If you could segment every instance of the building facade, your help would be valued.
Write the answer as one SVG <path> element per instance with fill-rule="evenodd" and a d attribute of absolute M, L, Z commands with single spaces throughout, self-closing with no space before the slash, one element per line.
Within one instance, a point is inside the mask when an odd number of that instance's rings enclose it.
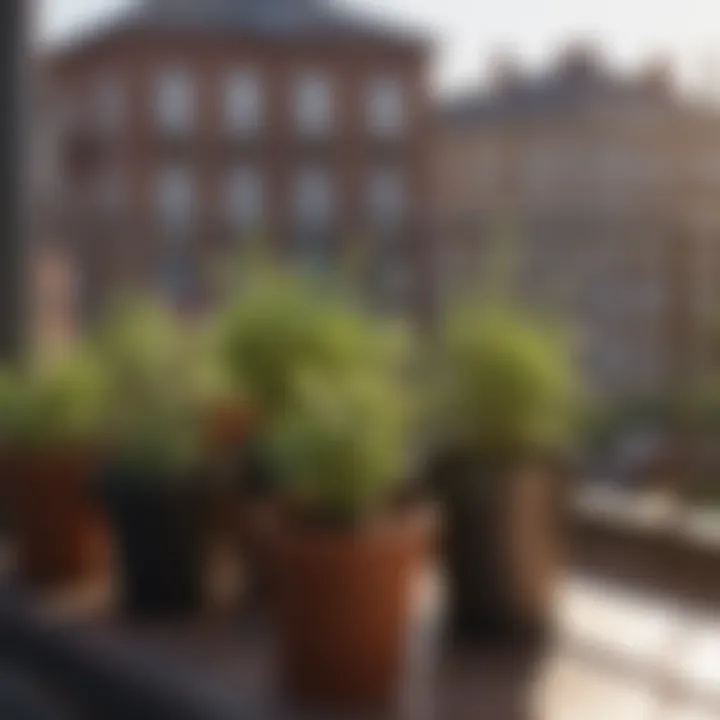
<path fill-rule="evenodd" d="M 534 78 L 526 77 L 508 62 L 500 68 L 492 87 L 457 97 L 442 108 L 437 149 L 436 253 L 440 296 L 448 303 L 458 294 L 482 287 L 503 263 L 517 293 L 528 303 L 561 316 L 575 330 L 585 374 L 595 389 L 616 394 L 650 394 L 687 381 L 702 370 L 709 331 L 720 305 L 720 112 L 681 99 L 665 69 L 657 65 L 634 77 L 614 75 L 587 49 L 574 49 L 561 57 L 556 66 Z"/>
<path fill-rule="evenodd" d="M 288 256 L 321 270 L 361 247 L 364 276 L 383 303 L 402 310 L 421 306 L 423 297 L 427 219 L 431 187 L 431 116 L 427 85 L 428 45 L 420 36 L 331 8 L 324 0 L 206 0 L 192 4 L 178 0 L 147 0 L 138 9 L 55 50 L 47 60 L 59 159 L 50 220 L 69 244 L 81 270 L 83 309 L 92 312 L 113 294 L 151 285 L 181 302 L 204 303 L 212 293 L 214 278 L 227 255 L 259 239 Z"/>

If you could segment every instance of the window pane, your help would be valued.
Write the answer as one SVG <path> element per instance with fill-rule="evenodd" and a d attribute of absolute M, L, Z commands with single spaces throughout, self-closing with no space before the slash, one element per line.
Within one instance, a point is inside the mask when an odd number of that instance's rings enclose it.
<path fill-rule="evenodd" d="M 329 175 L 324 169 L 310 168 L 301 172 L 297 178 L 295 192 L 295 211 L 296 219 L 304 226 L 317 226 L 326 225 L 331 221 L 334 211 L 334 189 Z"/>
<path fill-rule="evenodd" d="M 393 78 L 376 78 L 369 84 L 367 103 L 368 123 L 370 131 L 374 134 L 384 136 L 398 135 L 403 131 L 405 123 L 405 109 L 404 90 L 401 82 Z"/>
<path fill-rule="evenodd" d="M 247 70 L 241 70 L 232 73 L 226 80 L 225 93 L 225 121 L 227 129 L 232 132 L 251 133 L 258 130 L 263 120 L 264 112 L 262 90 L 258 76 L 254 72 Z"/>
<path fill-rule="evenodd" d="M 162 70 L 157 79 L 156 91 L 156 120 L 158 125 L 163 131 L 171 133 L 182 133 L 191 129 L 195 119 L 195 88 L 191 75 L 185 70 L 174 68 Z"/>
<path fill-rule="evenodd" d="M 334 119 L 333 97 L 331 84 L 325 76 L 318 74 L 307 74 L 300 77 L 297 83 L 295 93 L 295 104 L 294 111 L 297 128 L 301 133 L 310 135 L 325 134 L 331 131 Z"/>
<path fill-rule="evenodd" d="M 261 179 L 257 172 L 249 168 L 241 168 L 231 173 L 227 180 L 225 199 L 225 217 L 232 226 L 244 229 L 257 229 L 261 223 L 264 207 L 263 188 Z"/>
<path fill-rule="evenodd" d="M 192 175 L 188 169 L 180 167 L 174 167 L 163 170 L 159 176 L 157 190 L 157 203 L 159 220 L 163 230 L 175 234 L 189 232 L 195 215 L 195 189 Z"/>

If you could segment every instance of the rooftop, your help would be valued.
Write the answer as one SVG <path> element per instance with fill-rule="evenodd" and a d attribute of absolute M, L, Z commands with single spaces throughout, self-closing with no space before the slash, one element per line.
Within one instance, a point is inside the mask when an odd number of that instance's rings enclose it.
<path fill-rule="evenodd" d="M 344 42 L 354 40 L 402 46 L 424 46 L 428 40 L 428 35 L 418 30 L 371 13 L 360 13 L 353 9 L 327 0 L 204 0 L 200 2 L 184 0 L 143 0 L 114 18 L 70 38 L 57 50 L 61 53 L 70 52 L 130 32 L 197 34 L 226 35 L 247 39 Z"/>
<path fill-rule="evenodd" d="M 671 74 L 664 65 L 657 63 L 650 66 L 638 75 L 630 76 L 611 72 L 600 57 L 587 48 L 571 48 L 559 57 L 554 65 L 538 75 L 525 74 L 511 59 L 505 58 L 496 63 L 489 87 L 476 87 L 449 100 L 442 109 L 443 119 L 451 124 L 468 125 L 534 119 L 611 106 L 624 109 L 666 113 L 676 111 L 680 105 Z"/>

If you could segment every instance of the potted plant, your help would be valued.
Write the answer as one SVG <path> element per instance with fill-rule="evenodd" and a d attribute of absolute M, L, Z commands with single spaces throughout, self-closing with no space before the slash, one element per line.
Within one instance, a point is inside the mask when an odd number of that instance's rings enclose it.
<path fill-rule="evenodd" d="M 297 375 L 309 370 L 333 371 L 362 365 L 378 352 L 378 343 L 368 344 L 361 313 L 355 312 L 350 302 L 340 294 L 320 285 L 310 278 L 286 269 L 259 264 L 230 303 L 222 310 L 215 328 L 215 341 L 227 384 L 240 394 L 246 415 L 253 418 L 256 438 L 280 416 L 292 401 Z"/>
<path fill-rule="evenodd" d="M 401 502 L 406 459 L 407 406 L 400 380 L 381 362 L 370 363 L 341 372 L 313 371 L 298 376 L 291 404 L 275 424 L 269 444 L 279 469 L 283 510 L 269 537 L 276 592 L 274 600 L 279 632 L 280 663 L 286 690 L 304 704 L 349 707 L 390 701 L 401 675 L 414 573 L 419 568 L 432 531 L 427 512 Z M 367 345 L 380 347 L 369 326 L 365 325 Z"/>
<path fill-rule="evenodd" d="M 20 574 L 34 585 L 54 586 L 98 579 L 107 571 L 109 558 L 107 531 L 104 518 L 95 502 L 90 486 L 103 436 L 106 394 L 107 388 L 101 366 L 89 352 L 82 351 L 50 367 L 7 374 L 0 385 L 0 441 Z"/>
<path fill-rule="evenodd" d="M 268 454 L 268 439 L 277 423 L 294 401 L 298 377 L 307 372 L 331 374 L 344 372 L 381 360 L 391 344 L 387 335 L 400 337 L 402 333 L 394 331 L 367 333 L 367 321 L 342 294 L 290 270 L 266 264 L 257 264 L 246 278 L 239 292 L 220 314 L 215 330 L 216 345 L 231 387 L 238 389 L 243 399 L 243 411 L 252 418 L 250 430 L 238 455 L 239 461 L 237 472 L 243 492 L 243 519 L 239 525 L 247 563 L 247 578 L 254 590 L 249 597 L 266 595 L 268 581 L 262 543 L 258 541 L 267 526 L 274 522 L 277 511 L 277 495 L 280 479 Z"/>
<path fill-rule="evenodd" d="M 432 406 L 435 438 L 439 441 L 430 469 L 432 484 L 445 509 L 445 557 L 448 575 L 451 629 L 460 640 L 543 638 L 549 628 L 555 583 L 560 566 L 560 514 L 562 494 L 562 455 L 568 447 L 576 399 L 576 384 L 569 354 L 557 335 L 524 312 L 510 307 L 489 307 L 479 310 L 470 309 L 457 312 L 444 327 Z"/>
<path fill-rule="evenodd" d="M 101 478 L 101 486 L 116 535 L 121 572 L 124 609 L 133 616 L 145 617 L 193 614 L 202 608 L 204 589 L 205 545 L 210 495 L 208 446 L 203 414 L 204 406 L 190 335 L 182 332 L 170 312 L 148 302 L 120 308 L 103 330 L 100 345 L 110 378 L 112 399 L 105 465 Z"/>

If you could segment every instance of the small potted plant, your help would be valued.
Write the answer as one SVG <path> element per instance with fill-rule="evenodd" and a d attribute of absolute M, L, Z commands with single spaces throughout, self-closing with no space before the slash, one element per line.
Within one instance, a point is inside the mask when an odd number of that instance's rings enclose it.
<path fill-rule="evenodd" d="M 231 387 L 238 388 L 243 399 L 244 412 L 252 418 L 249 432 L 238 455 L 237 473 L 243 493 L 243 519 L 240 523 L 240 532 L 248 567 L 247 578 L 257 592 L 251 592 L 248 596 L 264 596 L 268 584 L 262 545 L 258 540 L 265 527 L 274 522 L 277 510 L 277 495 L 280 479 L 268 454 L 268 439 L 278 421 L 294 401 L 297 377 L 307 372 L 326 373 L 344 372 L 377 361 L 389 344 L 385 336 L 381 343 L 371 338 L 396 333 L 366 333 L 366 320 L 342 294 L 288 269 L 261 263 L 254 266 L 238 293 L 221 313 L 215 329 L 218 351 Z"/>
<path fill-rule="evenodd" d="M 555 333 L 522 311 L 508 307 L 462 310 L 450 319 L 443 331 L 433 407 L 434 430 L 438 443 L 430 471 L 431 482 L 445 509 L 445 555 L 448 577 L 451 627 L 458 639 L 473 641 L 543 638 L 550 627 L 552 604 L 561 558 L 560 515 L 563 483 L 562 462 L 572 430 L 577 388 L 569 353 Z"/>
<path fill-rule="evenodd" d="M 112 402 L 104 468 L 101 477 L 101 487 L 117 539 L 125 611 L 134 616 L 145 617 L 193 614 L 202 608 L 204 590 L 205 544 L 210 497 L 209 462 L 203 403 L 189 335 L 181 331 L 171 313 L 156 305 L 140 303 L 120 309 L 101 332 L 100 344 L 111 381 Z"/>
<path fill-rule="evenodd" d="M 103 438 L 107 388 L 101 366 L 89 352 L 82 351 L 47 368 L 14 373 L 3 381 L 0 393 L 0 440 L 8 494 L 20 574 L 32 584 L 44 586 L 57 586 L 99 579 L 107 572 L 109 559 L 107 528 L 90 486 Z"/>
<path fill-rule="evenodd" d="M 279 631 L 280 661 L 286 690 L 301 703 L 319 706 L 350 707 L 383 703 L 391 699 L 401 676 L 414 574 L 419 568 L 431 534 L 430 516 L 419 507 L 402 502 L 406 457 L 407 407 L 400 380 L 379 362 L 340 372 L 310 372 L 298 378 L 291 405 L 274 426 L 270 443 L 281 479 L 282 514 L 270 533 L 269 543 L 275 583 L 274 601 Z M 376 339 L 365 329 L 369 346 Z"/>

